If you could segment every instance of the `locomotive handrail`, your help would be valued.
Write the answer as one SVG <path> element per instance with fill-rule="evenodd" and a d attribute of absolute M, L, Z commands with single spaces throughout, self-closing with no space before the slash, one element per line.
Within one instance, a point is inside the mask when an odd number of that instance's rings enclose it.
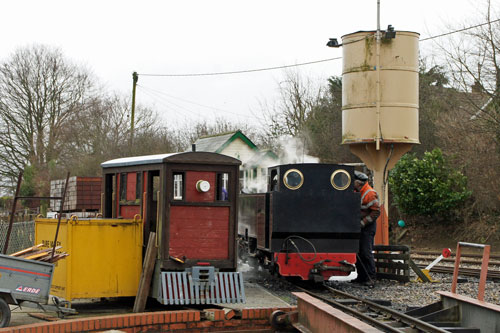
<path fill-rule="evenodd" d="M 451 289 L 451 293 L 456 293 L 460 260 L 461 254 L 461 246 L 471 247 L 478 248 L 483 248 L 483 252 L 480 277 L 478 289 L 478 293 L 477 300 L 484 301 L 484 296 L 486 281 L 488 271 L 488 267 L 490 252 L 490 245 L 462 242 L 458 242 L 456 254 L 455 259 L 453 278 Z"/>
<path fill-rule="evenodd" d="M 459 245 L 463 246 L 479 248 L 484 248 L 488 246 L 489 246 L 489 245 L 473 243 L 463 242 L 458 242 Z"/>

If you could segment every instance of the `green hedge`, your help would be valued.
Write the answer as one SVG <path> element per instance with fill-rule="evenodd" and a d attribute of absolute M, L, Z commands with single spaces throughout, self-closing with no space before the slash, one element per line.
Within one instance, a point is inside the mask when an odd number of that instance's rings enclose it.
<path fill-rule="evenodd" d="M 409 215 L 448 216 L 457 208 L 461 205 L 470 197 L 471 193 L 467 188 L 467 178 L 459 171 L 453 168 L 443 154 L 440 149 L 436 148 L 431 152 L 425 152 L 421 159 L 417 158 L 415 154 L 410 153 L 403 156 L 390 173 L 389 178 L 390 189 L 393 195 L 393 200 L 401 211 Z"/>

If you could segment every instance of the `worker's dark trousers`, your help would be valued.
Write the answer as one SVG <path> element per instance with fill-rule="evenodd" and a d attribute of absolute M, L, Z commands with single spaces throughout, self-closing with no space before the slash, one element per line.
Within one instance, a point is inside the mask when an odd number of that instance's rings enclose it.
<path fill-rule="evenodd" d="M 362 281 L 371 279 L 375 281 L 376 275 L 375 264 L 373 254 L 374 238 L 376 230 L 376 224 L 374 223 L 361 229 L 360 239 L 359 246 L 358 260 L 356 264 L 358 275 L 358 280 Z"/>

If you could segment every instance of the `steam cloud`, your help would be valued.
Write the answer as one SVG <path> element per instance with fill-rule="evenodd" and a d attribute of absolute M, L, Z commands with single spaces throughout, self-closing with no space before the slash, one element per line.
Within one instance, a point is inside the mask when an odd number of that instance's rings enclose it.
<path fill-rule="evenodd" d="M 275 165 L 288 164 L 311 163 L 319 163 L 319 159 L 307 154 L 307 150 L 303 141 L 298 138 L 287 136 L 279 138 L 279 161 L 275 161 L 268 159 L 261 161 L 260 168 L 267 168 Z M 248 193 L 261 193 L 267 191 L 267 177 L 259 177 L 256 179 L 247 179 L 245 188 L 241 191 Z M 251 168 L 251 165 L 244 169 L 245 172 Z"/>

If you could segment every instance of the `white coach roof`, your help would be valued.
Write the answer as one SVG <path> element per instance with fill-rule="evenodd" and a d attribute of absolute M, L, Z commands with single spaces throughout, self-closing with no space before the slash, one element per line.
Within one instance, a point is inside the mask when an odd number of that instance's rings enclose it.
<path fill-rule="evenodd" d="M 137 165 L 163 163 L 164 159 L 179 153 L 170 153 L 168 154 L 163 154 L 149 155 L 130 157 L 120 158 L 111 160 L 101 163 L 101 168 L 117 167 Z"/>

